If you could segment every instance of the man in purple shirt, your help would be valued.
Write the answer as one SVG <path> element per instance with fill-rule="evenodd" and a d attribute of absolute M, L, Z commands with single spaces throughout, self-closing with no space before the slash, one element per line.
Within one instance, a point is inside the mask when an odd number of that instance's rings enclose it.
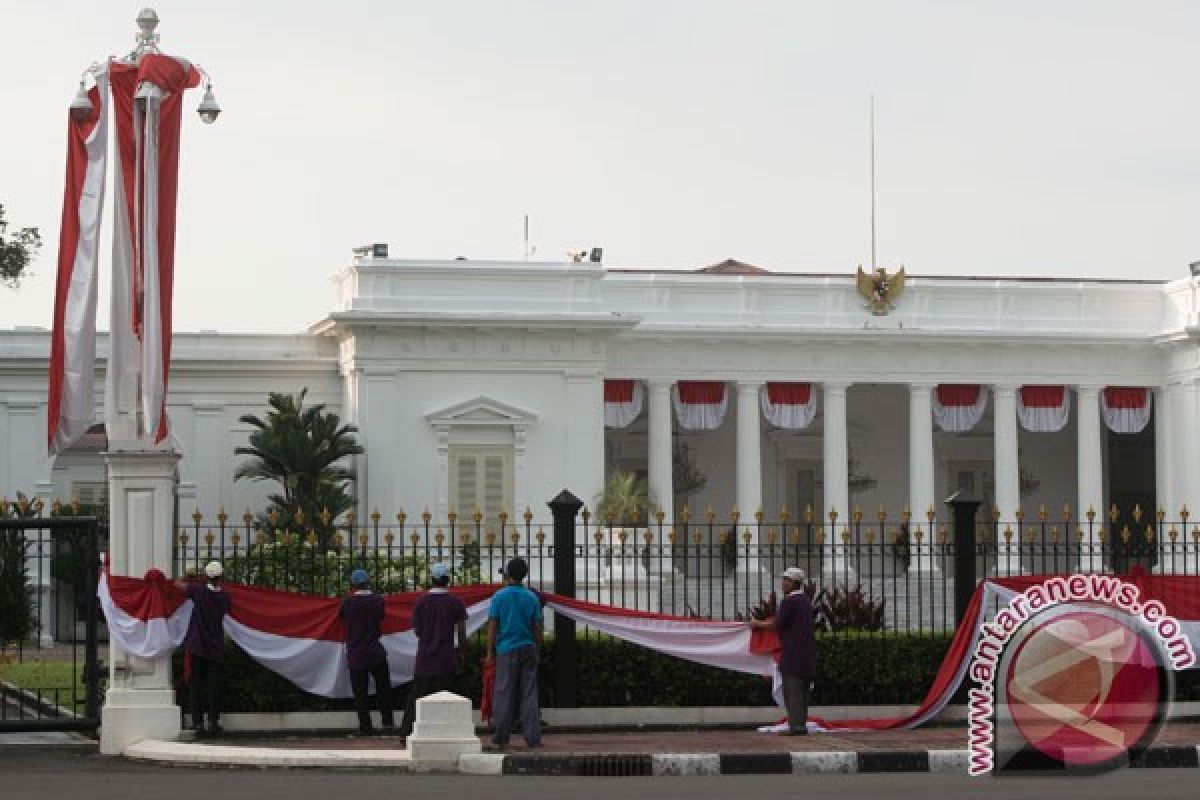
<path fill-rule="evenodd" d="M 788 716 L 788 735 L 804 735 L 807 731 L 806 725 L 810 686 L 816 674 L 816 648 L 811 601 L 803 590 L 805 575 L 801 569 L 792 567 L 785 570 L 782 579 L 783 598 L 780 602 L 774 620 L 752 620 L 751 625 L 758 628 L 774 627 L 777 631 L 782 651 L 778 666 L 782 679 L 784 698 Z"/>
<path fill-rule="evenodd" d="M 386 653 L 380 641 L 382 623 L 385 613 L 384 597 L 369 590 L 369 577 L 364 569 L 355 569 L 351 575 L 352 593 L 343 602 L 338 615 L 346 624 L 346 651 L 353 695 L 359 722 L 359 734 L 371 736 L 374 732 L 370 714 L 369 693 L 369 679 L 373 678 L 384 728 L 391 729 L 394 725 L 392 706 L 390 673 Z"/>
<path fill-rule="evenodd" d="M 448 592 L 451 575 L 449 565 L 438 563 L 431 567 L 431 590 L 417 601 L 413 611 L 412 625 L 418 641 L 413 680 L 409 692 L 400 735 L 406 737 L 411 735 L 415 718 L 417 700 L 439 691 L 448 690 L 459 663 L 459 650 L 466 641 L 466 608 L 462 601 Z"/>
<path fill-rule="evenodd" d="M 205 566 L 205 582 L 179 580 L 175 584 L 183 590 L 193 606 L 184 640 L 185 656 L 190 661 L 189 698 L 193 730 L 199 735 L 215 735 L 220 732 L 219 715 L 218 670 L 224 659 L 224 641 L 223 620 L 230 610 L 230 598 L 220 587 L 223 570 L 220 562 L 212 561 Z M 201 703 L 201 688 L 203 684 L 207 701 L 208 725 L 205 729 L 205 715 Z"/>

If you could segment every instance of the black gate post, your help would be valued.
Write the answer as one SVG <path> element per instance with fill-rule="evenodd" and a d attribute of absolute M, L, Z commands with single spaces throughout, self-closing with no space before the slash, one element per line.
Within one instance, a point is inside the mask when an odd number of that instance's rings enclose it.
<path fill-rule="evenodd" d="M 976 567 L 976 541 L 975 518 L 980 502 L 967 490 L 960 490 L 944 501 L 949 506 L 953 514 L 954 524 L 954 582 L 955 616 L 956 627 L 961 624 L 976 587 L 977 580 Z"/>
<path fill-rule="evenodd" d="M 100 715 L 100 670 L 98 660 L 98 618 L 99 612 L 97 595 L 99 569 L 101 565 L 99 553 L 99 526 L 96 520 L 87 523 L 85 541 L 85 563 L 91 566 L 87 571 L 87 590 L 88 594 L 86 612 L 84 677 L 85 681 L 85 716 L 89 719 L 98 720 Z"/>
<path fill-rule="evenodd" d="M 584 504 L 567 489 L 563 489 L 548 505 L 553 515 L 554 531 L 554 593 L 567 597 L 575 597 L 575 548 L 576 516 Z M 554 622 L 555 699 L 557 707 L 575 707 L 577 703 L 577 670 L 575 621 L 555 613 Z"/>

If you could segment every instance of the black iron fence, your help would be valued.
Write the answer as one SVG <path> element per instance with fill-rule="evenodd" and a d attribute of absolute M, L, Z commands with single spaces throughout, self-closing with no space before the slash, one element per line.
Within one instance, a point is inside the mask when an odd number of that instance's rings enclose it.
<path fill-rule="evenodd" d="M 95 517 L 37 518 L 41 509 L 31 504 L 0 504 L 0 645 L 4 646 L 0 662 L 0 731 L 61 730 L 96 730 L 104 678 L 98 659 L 99 619 L 96 591 L 103 528 Z"/>
<path fill-rule="evenodd" d="M 389 593 L 426 587 L 431 564 L 449 563 L 457 583 L 496 582 L 498 569 L 516 554 L 529 561 L 531 588 L 562 593 L 564 578 L 573 576 L 573 596 L 593 602 L 684 616 L 730 620 L 768 613 L 782 570 L 795 565 L 806 571 L 820 626 L 831 634 L 846 631 L 947 633 L 957 625 L 956 588 L 960 597 L 986 576 L 1107 571 L 1125 573 L 1136 567 L 1176 574 L 1199 574 L 1200 525 L 1186 517 L 1172 523 L 1162 515 L 1112 515 L 1112 520 L 1130 519 L 1115 529 L 1094 515 L 1079 521 L 1039 513 L 1030 518 L 969 520 L 956 527 L 952 513 L 924 518 L 852 515 L 847 521 L 804 514 L 801 519 L 704 515 L 681 514 L 672 527 L 664 519 L 599 520 L 584 510 L 573 517 L 569 538 L 555 541 L 553 521 L 526 513 L 518 517 L 450 514 L 441 521 L 426 513 L 412 520 L 402 513 L 389 519 L 374 513 L 365 522 L 352 518 L 324 530 L 272 530 L 248 514 L 236 523 L 223 514 L 208 522 L 199 513 L 176 534 L 176 573 L 200 572 L 208 560 L 221 560 L 229 580 L 332 596 L 347 592 L 352 569 L 366 568 L 376 588 Z"/>

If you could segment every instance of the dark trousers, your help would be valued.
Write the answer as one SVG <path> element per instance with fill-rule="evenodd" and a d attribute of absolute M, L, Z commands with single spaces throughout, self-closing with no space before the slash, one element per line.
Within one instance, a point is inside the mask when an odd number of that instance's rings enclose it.
<path fill-rule="evenodd" d="M 519 706 L 522 732 L 527 745 L 541 744 L 541 729 L 538 686 L 538 650 L 536 645 L 526 645 L 496 656 L 496 669 L 493 698 L 494 728 L 493 743 L 500 746 L 506 745 L 509 739 L 512 723 Z"/>
<path fill-rule="evenodd" d="M 212 733 L 217 729 L 219 721 L 219 697 L 217 680 L 221 662 L 214 661 L 191 654 L 190 663 L 189 699 L 193 730 L 204 730 L 205 716 L 205 708 L 207 709 L 208 729 Z M 202 695 L 206 703 L 202 706 Z"/>
<path fill-rule="evenodd" d="M 807 714 L 809 702 L 809 693 L 810 679 L 798 676 L 782 674 L 784 700 L 788 716 L 789 729 L 794 732 L 801 731 L 806 731 Z"/>
<path fill-rule="evenodd" d="M 371 719 L 368 678 L 373 677 L 383 726 L 389 728 L 394 725 L 390 675 L 388 664 L 386 659 L 378 665 L 369 669 L 360 670 L 350 669 L 350 677 L 355 707 L 358 717 L 360 731 L 369 731 L 373 728 Z"/>
<path fill-rule="evenodd" d="M 453 674 L 439 675 L 415 676 L 410 686 L 406 703 L 402 725 L 399 734 L 406 737 L 412 734 L 416 716 L 416 704 L 419 699 L 440 691 L 449 690 Z"/>

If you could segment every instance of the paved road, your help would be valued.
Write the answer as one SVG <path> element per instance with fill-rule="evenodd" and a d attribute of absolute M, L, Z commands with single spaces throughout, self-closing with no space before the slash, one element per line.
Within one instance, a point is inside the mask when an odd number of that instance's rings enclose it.
<path fill-rule="evenodd" d="M 933 796 L 979 800 L 1016 800 L 1052 797 L 1059 800 L 1147 797 L 1166 800 L 1196 797 L 1197 770 L 1145 769 L 1124 771 L 1086 778 L 1029 777 L 972 779 L 965 775 L 917 774 L 643 778 L 493 777 L 300 770 L 200 770 L 150 766 L 62 749 L 35 749 L 12 746 L 0 748 L 0 796 L 8 800 L 128 800 L 132 797 L 161 797 L 176 800 L 248 799 L 325 800 L 334 797 L 413 797 L 425 800 L 461 800 L 465 797 L 526 800 L 532 796 L 569 797 L 573 800 L 611 800 L 616 793 L 624 800 L 647 798 L 678 798 L 682 800 L 719 800 L 750 791 L 762 796 L 803 793 L 804 800 L 885 797 L 889 800 L 928 800 Z"/>

